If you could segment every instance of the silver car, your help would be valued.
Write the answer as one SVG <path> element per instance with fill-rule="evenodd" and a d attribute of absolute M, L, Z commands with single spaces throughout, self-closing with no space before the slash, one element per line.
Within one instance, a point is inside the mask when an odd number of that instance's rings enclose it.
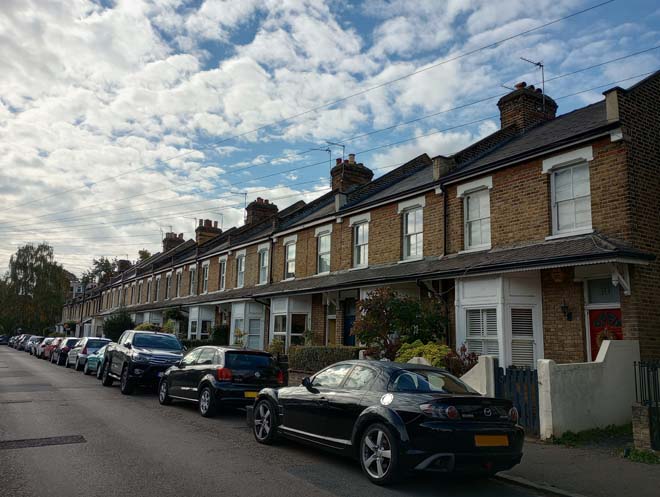
<path fill-rule="evenodd" d="M 56 338 L 52 337 L 47 337 L 40 343 L 35 347 L 35 356 L 39 358 L 43 358 L 44 356 L 44 350 L 48 344 L 49 344 Z"/>
<path fill-rule="evenodd" d="M 84 337 L 69 351 L 65 365 L 67 368 L 75 364 L 75 371 L 82 371 L 87 360 L 87 357 L 111 341 L 111 340 L 105 338 L 89 337 Z"/>

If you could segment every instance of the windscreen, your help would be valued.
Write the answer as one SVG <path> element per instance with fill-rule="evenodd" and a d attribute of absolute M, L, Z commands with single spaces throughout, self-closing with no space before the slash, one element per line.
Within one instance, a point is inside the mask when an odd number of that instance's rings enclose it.
<path fill-rule="evenodd" d="M 180 343 L 175 336 L 164 334 L 136 334 L 133 339 L 133 346 L 138 347 L 170 350 L 174 350 L 178 351 L 182 348 Z"/>
<path fill-rule="evenodd" d="M 80 339 L 74 338 L 72 339 L 67 339 L 66 344 L 64 345 L 71 347 L 75 345 L 79 340 Z"/>
<path fill-rule="evenodd" d="M 272 367 L 275 367 L 274 359 L 269 355 L 235 352 L 227 352 L 225 355 L 225 367 L 238 370 L 255 370 Z"/>
<path fill-rule="evenodd" d="M 445 372 L 441 371 L 418 369 L 402 371 L 392 379 L 390 389 L 394 391 L 403 392 L 432 393 L 461 394 L 478 394 L 474 390 L 457 378 Z"/>
<path fill-rule="evenodd" d="M 101 347 L 108 343 L 107 341 L 103 340 L 89 340 L 87 343 L 87 347 L 96 349 Z"/>

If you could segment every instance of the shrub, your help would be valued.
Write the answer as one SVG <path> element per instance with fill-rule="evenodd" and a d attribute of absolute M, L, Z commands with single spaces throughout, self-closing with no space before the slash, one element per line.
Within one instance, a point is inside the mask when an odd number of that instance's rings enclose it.
<path fill-rule="evenodd" d="M 478 363 L 478 356 L 474 353 L 468 352 L 465 344 L 463 344 L 458 352 L 451 350 L 445 358 L 445 367 L 449 372 L 458 377 L 462 376 Z"/>
<path fill-rule="evenodd" d="M 144 331 L 160 331 L 161 327 L 155 324 L 145 322 L 138 325 L 134 328 L 135 330 Z"/>
<path fill-rule="evenodd" d="M 66 335 L 66 334 L 58 332 L 53 332 L 49 334 L 48 333 L 48 337 L 65 337 Z"/>
<path fill-rule="evenodd" d="M 275 338 L 269 343 L 267 351 L 275 356 L 283 355 L 285 351 L 285 346 L 284 341 L 280 338 Z"/>
<path fill-rule="evenodd" d="M 416 340 L 415 342 L 403 344 L 399 350 L 396 357 L 396 362 L 406 363 L 414 357 L 422 357 L 428 361 L 434 367 L 445 367 L 445 357 L 452 351 L 449 347 L 445 345 L 432 342 L 425 344 L 420 340 Z"/>
<path fill-rule="evenodd" d="M 182 343 L 183 347 L 184 346 L 189 350 L 197 347 L 206 345 L 210 345 L 212 344 L 210 340 L 206 339 L 183 339 L 179 341 Z"/>
<path fill-rule="evenodd" d="M 290 346 L 288 353 L 289 365 L 290 369 L 311 372 L 316 372 L 336 362 L 358 358 L 360 348 L 347 346 Z"/>
<path fill-rule="evenodd" d="M 124 309 L 120 309 L 119 311 L 106 319 L 103 324 L 103 330 L 104 336 L 116 342 L 124 331 L 133 329 L 134 325 L 128 312 Z"/>
<path fill-rule="evenodd" d="M 173 319 L 168 319 L 164 324 L 160 330 L 162 333 L 176 334 L 176 321 L 172 320 Z"/>
<path fill-rule="evenodd" d="M 229 345 L 229 339 L 230 329 L 228 325 L 224 324 L 222 325 L 217 325 L 212 329 L 211 334 L 211 339 L 213 344 L 218 345 Z"/>

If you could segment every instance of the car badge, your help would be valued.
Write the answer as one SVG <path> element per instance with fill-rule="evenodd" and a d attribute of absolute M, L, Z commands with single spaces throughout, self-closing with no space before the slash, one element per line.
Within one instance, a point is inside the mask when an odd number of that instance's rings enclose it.
<path fill-rule="evenodd" d="M 380 402 L 382 405 L 387 406 L 391 404 L 393 400 L 393 395 L 394 394 L 389 393 L 385 394 L 381 397 Z"/>
<path fill-rule="evenodd" d="M 260 378 L 261 376 L 261 374 L 259 372 L 255 372 L 255 376 L 256 378 Z"/>
<path fill-rule="evenodd" d="M 492 410 L 489 408 L 485 408 L 483 412 L 485 416 L 490 417 L 492 414 Z"/>

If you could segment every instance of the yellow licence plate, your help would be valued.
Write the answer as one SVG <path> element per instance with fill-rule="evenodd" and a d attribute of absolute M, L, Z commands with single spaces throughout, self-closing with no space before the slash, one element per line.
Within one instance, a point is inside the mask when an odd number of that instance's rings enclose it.
<path fill-rule="evenodd" d="M 495 447 L 508 446 L 509 444 L 508 437 L 505 435 L 475 435 L 475 446 L 480 447 Z"/>
<path fill-rule="evenodd" d="M 245 391 L 244 394 L 245 398 L 256 398 L 257 396 L 257 392 Z"/>

